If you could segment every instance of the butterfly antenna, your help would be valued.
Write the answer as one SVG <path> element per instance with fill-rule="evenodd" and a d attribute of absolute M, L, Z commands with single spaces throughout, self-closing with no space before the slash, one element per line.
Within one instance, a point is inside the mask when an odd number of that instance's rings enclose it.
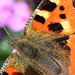
<path fill-rule="evenodd" d="M 12 40 L 13 38 L 12 37 L 4 26 L 5 25 L 1 24 L 8 35 Z"/>

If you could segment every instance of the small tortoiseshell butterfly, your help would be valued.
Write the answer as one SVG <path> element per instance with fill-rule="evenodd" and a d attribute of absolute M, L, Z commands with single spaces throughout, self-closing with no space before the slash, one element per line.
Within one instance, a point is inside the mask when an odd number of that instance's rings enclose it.
<path fill-rule="evenodd" d="M 41 2 L 36 9 L 30 18 L 25 28 L 24 33 L 24 39 L 19 39 L 9 40 L 8 42 L 13 48 L 17 50 L 17 52 L 13 54 L 12 54 L 7 58 L 0 71 L 0 75 L 75 75 L 75 47 L 74 49 L 75 41 L 74 35 L 75 31 L 75 1 L 73 0 L 42 0 Z"/>

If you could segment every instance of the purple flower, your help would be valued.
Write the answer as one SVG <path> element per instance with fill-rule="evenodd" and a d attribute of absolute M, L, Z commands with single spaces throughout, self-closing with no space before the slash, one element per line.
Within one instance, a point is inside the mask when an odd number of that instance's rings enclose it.
<path fill-rule="evenodd" d="M 14 0 L 0 0 L 0 8 L 10 8 L 14 2 Z"/>
<path fill-rule="evenodd" d="M 14 0 L 7 0 L 9 1 L 5 0 L 0 0 L 0 21 L 4 26 L 6 23 L 7 19 L 9 19 L 10 14 L 11 16 L 11 11 L 10 10 L 14 2 Z M 0 25 L 1 28 L 3 26 L 1 25 Z"/>
<path fill-rule="evenodd" d="M 26 3 L 21 1 L 17 2 L 13 0 L 1 0 L 0 3 L 0 21 L 4 26 L 8 26 L 12 31 L 17 32 L 23 30 L 30 16 L 30 12 L 27 4 Z M 0 27 L 2 27 L 1 24 Z"/>
<path fill-rule="evenodd" d="M 10 17 L 10 18 L 7 22 L 8 27 L 12 30 L 16 32 L 23 30 L 30 16 L 30 12 L 26 3 L 22 2 L 15 2 L 13 6 L 13 10 L 11 11 L 13 11 L 11 16 Z"/>
<path fill-rule="evenodd" d="M 15 53 L 16 53 L 16 49 L 14 49 L 12 53 L 12 54 Z"/>

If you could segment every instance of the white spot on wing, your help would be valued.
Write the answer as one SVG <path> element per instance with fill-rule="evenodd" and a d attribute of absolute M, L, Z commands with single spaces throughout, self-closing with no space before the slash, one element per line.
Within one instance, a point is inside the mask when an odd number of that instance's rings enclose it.
<path fill-rule="evenodd" d="M 48 0 L 57 4 L 59 4 L 60 0 Z"/>

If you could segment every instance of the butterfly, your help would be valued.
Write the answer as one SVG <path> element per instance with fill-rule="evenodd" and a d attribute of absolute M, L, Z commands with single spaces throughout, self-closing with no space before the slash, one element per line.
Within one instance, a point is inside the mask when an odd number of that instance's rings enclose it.
<path fill-rule="evenodd" d="M 42 0 L 34 12 L 31 16 L 29 20 L 26 25 L 25 29 L 24 30 L 24 38 L 22 39 L 17 39 L 9 40 L 8 42 L 11 46 L 12 48 L 17 50 L 17 52 L 10 55 L 5 61 L 5 62 L 2 67 L 0 71 L 0 75 L 74 75 L 74 69 L 72 69 L 71 64 L 71 60 L 70 60 L 71 55 L 70 51 L 71 52 L 74 46 L 74 41 L 75 41 L 73 36 L 75 36 L 75 20 L 75 1 L 73 0 Z M 72 38 L 71 39 L 71 40 L 68 39 Z M 70 65 L 70 69 L 69 67 Z"/>

